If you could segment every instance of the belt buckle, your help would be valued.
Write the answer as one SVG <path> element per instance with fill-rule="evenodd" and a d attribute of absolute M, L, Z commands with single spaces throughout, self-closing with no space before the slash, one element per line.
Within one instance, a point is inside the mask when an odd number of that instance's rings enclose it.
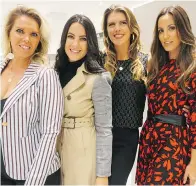
<path fill-rule="evenodd" d="M 69 119 L 73 119 L 74 120 L 73 123 L 73 127 L 66 127 L 69 129 L 75 129 L 75 117 L 69 117 Z"/>

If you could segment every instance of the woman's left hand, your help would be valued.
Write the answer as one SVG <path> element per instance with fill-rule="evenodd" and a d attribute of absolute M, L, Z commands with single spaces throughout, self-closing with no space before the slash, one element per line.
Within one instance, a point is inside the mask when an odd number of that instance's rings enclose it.
<path fill-rule="evenodd" d="M 108 185 L 108 177 L 97 177 L 96 180 L 96 185 Z"/>
<path fill-rule="evenodd" d="M 186 105 L 184 105 L 183 108 L 184 112 L 185 111 L 184 115 L 186 118 L 187 120 L 188 118 L 188 117 L 190 114 L 190 106 Z"/>
<path fill-rule="evenodd" d="M 191 164 L 187 165 L 184 176 L 183 183 L 185 184 L 187 182 L 187 178 L 189 177 L 190 183 L 190 185 L 195 185 L 196 181 L 196 165 L 194 164 L 189 163 Z"/>

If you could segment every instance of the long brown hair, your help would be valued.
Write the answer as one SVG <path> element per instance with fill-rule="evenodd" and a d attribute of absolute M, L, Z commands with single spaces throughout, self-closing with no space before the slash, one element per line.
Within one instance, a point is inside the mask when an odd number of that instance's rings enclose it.
<path fill-rule="evenodd" d="M 180 69 L 181 73 L 180 77 L 177 79 L 176 83 L 182 88 L 184 92 L 189 93 L 189 92 L 185 86 L 185 82 L 187 81 L 191 74 L 195 72 L 196 70 L 196 59 L 195 52 L 196 46 L 195 39 L 196 39 L 192 31 L 192 30 L 189 18 L 187 14 L 183 8 L 179 6 L 170 6 L 161 10 L 156 20 L 156 22 L 154 30 L 154 36 L 151 48 L 151 54 L 152 58 L 149 62 L 148 75 L 148 80 L 147 84 L 149 85 L 152 80 L 157 76 L 162 66 L 168 61 L 169 61 L 169 55 L 167 51 L 165 51 L 159 39 L 158 26 L 158 22 L 160 17 L 164 15 L 168 14 L 172 15 L 177 29 L 179 33 L 181 40 L 181 42 L 180 51 L 176 60 L 176 62 Z"/>
<path fill-rule="evenodd" d="M 129 54 L 129 58 L 133 61 L 132 64 L 131 69 L 130 69 L 133 75 L 134 79 L 139 80 L 144 80 L 145 78 L 143 66 L 141 62 L 138 57 L 138 54 L 141 48 L 140 35 L 140 29 L 135 17 L 131 11 L 131 10 L 126 7 L 119 5 L 111 5 L 110 7 L 105 10 L 104 14 L 102 27 L 104 35 L 104 43 L 106 50 L 106 59 L 105 66 L 106 70 L 110 71 L 114 77 L 117 70 L 117 58 L 115 49 L 114 45 L 110 39 L 108 35 L 107 26 L 108 16 L 113 12 L 120 12 L 124 14 L 127 20 L 129 28 L 132 32 L 130 39 Z"/>

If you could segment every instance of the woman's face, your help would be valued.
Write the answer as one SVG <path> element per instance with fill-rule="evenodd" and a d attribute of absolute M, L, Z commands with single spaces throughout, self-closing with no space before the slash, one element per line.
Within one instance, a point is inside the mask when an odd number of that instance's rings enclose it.
<path fill-rule="evenodd" d="M 80 23 L 76 22 L 72 24 L 69 29 L 68 32 L 65 44 L 65 53 L 66 53 L 68 57 L 70 62 L 78 61 L 79 60 L 83 58 L 87 53 L 88 48 L 87 45 L 87 41 L 86 32 L 84 28 Z"/>
<path fill-rule="evenodd" d="M 120 46 L 121 47 L 125 46 L 129 46 L 130 44 L 131 31 L 130 31 L 126 17 L 124 14 L 125 13 L 117 12 L 113 12 L 109 14 L 107 21 L 107 29 L 108 35 L 110 39 L 114 45 L 116 47 Z"/>
<path fill-rule="evenodd" d="M 180 35 L 177 29 L 172 15 L 170 14 L 166 14 L 162 16 L 161 16 L 158 21 L 158 29 L 159 39 L 162 45 L 165 50 L 165 51 L 169 52 L 170 59 L 176 59 L 179 53 L 180 49 L 181 42 Z"/>
<path fill-rule="evenodd" d="M 18 57 L 26 59 L 30 58 L 34 53 L 40 41 L 40 31 L 38 23 L 33 19 L 27 16 L 23 16 L 25 15 L 18 17 L 15 21 L 13 26 L 10 32 L 9 37 L 11 43 L 12 51 L 15 57 Z"/>

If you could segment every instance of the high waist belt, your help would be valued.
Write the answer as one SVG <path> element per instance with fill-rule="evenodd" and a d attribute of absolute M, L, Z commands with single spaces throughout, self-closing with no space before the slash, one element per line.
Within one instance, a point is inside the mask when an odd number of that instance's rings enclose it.
<path fill-rule="evenodd" d="M 93 117 L 87 118 L 75 118 L 71 117 L 73 118 L 63 118 L 62 128 L 67 128 L 72 129 L 80 127 L 90 127 L 94 126 L 94 119 Z"/>
<path fill-rule="evenodd" d="M 179 126 L 186 126 L 186 117 L 182 115 L 183 116 L 178 115 L 168 114 L 164 114 L 154 115 L 150 112 L 148 112 L 148 119 L 150 119 L 154 121 L 154 122 L 158 122 L 171 124 Z"/>

